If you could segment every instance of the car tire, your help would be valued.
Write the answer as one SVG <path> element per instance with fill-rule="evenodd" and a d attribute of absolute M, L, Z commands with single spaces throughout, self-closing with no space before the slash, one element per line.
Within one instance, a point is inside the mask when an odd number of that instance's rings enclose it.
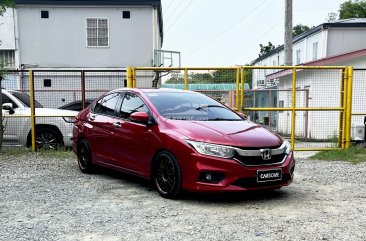
<path fill-rule="evenodd" d="M 56 150 L 63 145 L 62 141 L 62 137 L 58 131 L 52 128 L 42 127 L 43 128 L 36 129 L 36 136 L 35 140 L 36 148 L 37 150 L 44 149 Z"/>
<path fill-rule="evenodd" d="M 174 199 L 178 198 L 182 191 L 182 179 L 181 170 L 179 166 L 178 162 L 174 156 L 170 152 L 163 151 L 158 154 L 155 158 L 153 164 L 154 162 L 153 175 L 153 183 L 158 192 L 162 197 L 170 199 Z"/>
<path fill-rule="evenodd" d="M 94 164 L 92 162 L 92 157 L 91 153 L 90 146 L 87 140 L 84 139 L 80 141 L 77 148 L 77 155 L 78 165 L 81 172 L 86 173 L 93 173 L 95 170 Z"/>

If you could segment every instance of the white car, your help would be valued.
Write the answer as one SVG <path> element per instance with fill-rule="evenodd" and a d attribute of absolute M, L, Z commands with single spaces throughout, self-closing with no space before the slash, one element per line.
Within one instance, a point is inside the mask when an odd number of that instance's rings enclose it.
<path fill-rule="evenodd" d="M 75 111 L 57 109 L 45 108 L 42 105 L 35 101 L 35 116 L 60 116 L 58 117 L 36 117 L 36 146 L 38 149 L 43 148 L 55 149 L 59 146 L 64 146 L 68 147 L 72 145 L 72 130 L 74 117 L 79 113 Z M 3 102 L 2 111 L 4 119 L 3 124 L 5 128 L 3 139 L 3 145 L 19 145 L 28 147 L 31 146 L 31 121 L 29 117 L 15 117 L 15 115 L 31 115 L 30 101 L 30 97 L 22 92 L 2 89 L 2 98 Z"/>

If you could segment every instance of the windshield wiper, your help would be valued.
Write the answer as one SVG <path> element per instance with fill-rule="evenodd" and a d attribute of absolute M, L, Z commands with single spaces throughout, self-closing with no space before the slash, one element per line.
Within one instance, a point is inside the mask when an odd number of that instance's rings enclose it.
<path fill-rule="evenodd" d="M 220 118 L 211 118 L 213 119 L 208 119 L 208 121 L 240 121 L 243 119 L 234 119 Z"/>
<path fill-rule="evenodd" d="M 202 105 L 204 106 L 197 107 L 196 110 L 201 110 L 201 109 L 213 107 L 222 108 L 226 109 L 226 107 L 219 105 Z"/>

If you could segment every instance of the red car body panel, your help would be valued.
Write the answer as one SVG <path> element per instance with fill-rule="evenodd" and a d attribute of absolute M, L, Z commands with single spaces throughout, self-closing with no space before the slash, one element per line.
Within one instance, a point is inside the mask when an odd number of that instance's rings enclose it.
<path fill-rule="evenodd" d="M 80 140 L 85 138 L 89 141 L 93 162 L 106 167 L 140 176 L 147 179 L 151 179 L 151 164 L 154 157 L 159 151 L 166 150 L 173 154 L 178 161 L 182 174 L 182 186 L 183 190 L 208 192 L 221 191 L 238 191 L 268 188 L 276 188 L 289 185 L 292 181 L 295 162 L 292 151 L 286 156 L 284 161 L 280 164 L 257 166 L 245 166 L 233 158 L 228 159 L 200 154 L 190 145 L 185 141 L 186 139 L 241 148 L 278 148 L 283 142 L 281 137 L 258 125 L 248 121 L 195 121 L 173 120 L 167 119 L 160 115 L 156 108 L 145 94 L 152 92 L 175 91 L 160 89 L 145 90 L 133 89 L 121 89 L 120 91 L 134 92 L 146 103 L 156 123 L 152 125 L 146 125 L 119 118 L 95 114 L 91 112 L 93 104 L 79 113 L 75 120 L 73 143 L 73 151 L 77 153 L 78 144 Z M 270 170 L 272 169 L 281 169 L 282 174 L 285 178 L 280 182 L 267 183 L 258 185 L 255 182 L 258 170 Z M 218 183 L 207 183 L 199 181 L 199 175 L 205 171 L 224 173 L 225 178 Z M 123 128 L 115 128 L 116 123 Z"/>

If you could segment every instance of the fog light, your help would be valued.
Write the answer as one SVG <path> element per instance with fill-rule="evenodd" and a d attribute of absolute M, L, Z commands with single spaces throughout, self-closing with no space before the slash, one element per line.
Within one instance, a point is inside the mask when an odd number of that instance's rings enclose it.
<path fill-rule="evenodd" d="M 198 182 L 211 183 L 217 183 L 221 182 L 224 178 L 225 177 L 224 173 L 218 172 L 210 172 L 204 171 L 206 172 L 201 172 L 199 178 Z"/>
<path fill-rule="evenodd" d="M 209 173 L 208 172 L 205 176 L 205 177 L 207 181 L 211 181 L 212 179 L 212 175 Z"/>

